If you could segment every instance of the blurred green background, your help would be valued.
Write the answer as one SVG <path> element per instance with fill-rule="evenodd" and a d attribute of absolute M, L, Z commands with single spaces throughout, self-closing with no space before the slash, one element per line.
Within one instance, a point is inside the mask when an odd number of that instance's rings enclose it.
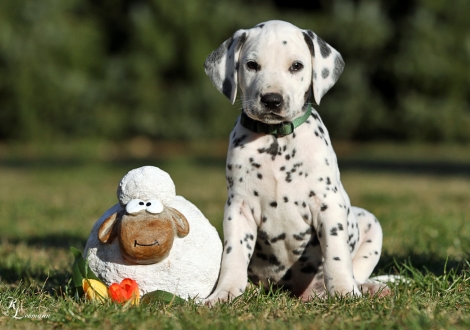
<path fill-rule="evenodd" d="M 273 19 L 287 20 L 305 29 L 311 29 L 342 53 L 346 63 L 345 71 L 337 84 L 322 101 L 319 110 L 334 139 L 416 141 L 461 143 L 470 141 L 470 1 L 466 0 L 381 0 L 293 1 L 271 0 L 217 0 L 1 0 L 0 5 L 0 141 L 48 141 L 60 139 L 94 138 L 121 141 L 140 136 L 155 140 L 226 138 L 240 110 L 213 88 L 202 67 L 207 55 L 239 28 L 249 28 L 262 21 Z"/>

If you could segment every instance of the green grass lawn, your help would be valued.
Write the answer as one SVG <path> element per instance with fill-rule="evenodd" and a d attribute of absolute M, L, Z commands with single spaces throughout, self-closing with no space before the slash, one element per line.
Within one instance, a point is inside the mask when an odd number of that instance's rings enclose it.
<path fill-rule="evenodd" d="M 470 259 L 470 175 L 452 174 L 452 164 L 461 169 L 470 164 L 469 149 L 465 147 L 374 145 L 365 146 L 339 143 L 337 149 L 340 161 L 347 168 L 342 171 L 342 181 L 354 204 L 368 209 L 378 217 L 384 230 L 383 254 L 375 274 L 404 274 L 413 280 L 408 284 L 392 285 L 393 293 L 391 297 L 348 299 L 333 297 L 326 300 L 302 303 L 283 292 L 262 292 L 253 286 L 241 297 L 230 304 L 219 305 L 212 309 L 189 302 L 182 305 L 165 305 L 157 303 L 133 308 L 74 300 L 67 290 L 73 258 L 68 247 L 74 246 L 82 250 L 93 224 L 106 209 L 117 202 L 115 191 L 120 178 L 131 169 L 145 165 L 155 165 L 168 172 L 175 182 L 177 191 L 198 206 L 220 232 L 225 200 L 224 143 L 150 144 L 144 141 L 133 141 L 118 145 L 102 143 L 79 143 L 48 146 L 0 146 L 0 310 L 0 328 L 44 328 L 65 327 L 119 329 L 145 329 L 149 328 L 176 329 L 256 329 L 260 328 L 275 329 L 468 329 L 470 325 L 470 268 L 466 261 Z M 349 159 L 374 165 L 378 161 L 396 164 L 390 167 L 375 167 L 348 166 Z M 437 174 L 426 164 L 443 163 L 451 169 L 443 170 L 438 165 Z M 419 167 L 394 166 L 399 163 L 417 162 L 423 166 L 423 172 Z M 19 320 L 10 306 L 16 302 Z M 48 317 L 42 319 L 30 318 L 35 315 Z"/>

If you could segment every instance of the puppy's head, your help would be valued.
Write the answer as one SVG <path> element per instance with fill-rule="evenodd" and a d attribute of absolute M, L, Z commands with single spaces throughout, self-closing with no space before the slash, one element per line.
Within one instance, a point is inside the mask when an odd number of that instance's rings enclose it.
<path fill-rule="evenodd" d="M 281 21 L 267 21 L 247 30 L 238 30 L 231 38 L 226 41 L 206 59 L 205 66 L 206 72 L 218 90 L 222 92 L 234 104 L 238 85 L 241 91 L 243 108 L 248 117 L 270 124 L 274 124 L 292 120 L 302 115 L 307 108 L 307 104 L 312 92 L 317 105 L 325 93 L 332 87 L 339 77 L 344 67 L 344 63 L 340 54 L 310 30 L 302 30 L 289 23 Z"/>

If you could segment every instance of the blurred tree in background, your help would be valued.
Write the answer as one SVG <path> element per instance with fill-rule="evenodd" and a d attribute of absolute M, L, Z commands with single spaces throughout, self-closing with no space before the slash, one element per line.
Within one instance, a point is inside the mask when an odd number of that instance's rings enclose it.
<path fill-rule="evenodd" d="M 213 88 L 202 67 L 207 55 L 238 29 L 252 27 L 261 21 L 281 19 L 314 31 L 343 54 L 346 64 L 345 71 L 337 84 L 322 101 L 318 109 L 334 138 L 363 140 L 372 139 L 387 139 L 462 142 L 470 142 L 470 0 L 418 0 L 403 1 L 395 0 L 313 0 L 308 2 L 292 0 L 218 0 L 1 0 L 0 5 L 0 140 L 17 140 L 94 137 L 112 139 L 124 139 L 138 135 L 161 139 L 213 138 L 226 137 L 239 113 L 240 102 L 233 106 Z"/>

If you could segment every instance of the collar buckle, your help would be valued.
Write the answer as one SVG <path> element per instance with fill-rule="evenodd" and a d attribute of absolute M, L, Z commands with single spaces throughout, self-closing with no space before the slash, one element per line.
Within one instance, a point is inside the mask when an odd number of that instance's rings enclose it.
<path fill-rule="evenodd" d="M 278 124 L 278 128 L 276 130 L 277 134 L 275 135 L 278 137 L 283 137 L 291 134 L 294 132 L 295 126 L 293 122 L 283 122 Z"/>
<path fill-rule="evenodd" d="M 243 111 L 240 118 L 240 124 L 246 128 L 256 133 L 261 134 L 269 134 L 274 135 L 278 137 L 283 137 L 292 134 L 296 128 L 305 122 L 311 114 L 312 110 L 311 106 L 309 105 L 305 113 L 300 117 L 292 121 L 279 123 L 280 124 L 266 124 L 253 119 L 247 116 L 245 112 Z"/>

